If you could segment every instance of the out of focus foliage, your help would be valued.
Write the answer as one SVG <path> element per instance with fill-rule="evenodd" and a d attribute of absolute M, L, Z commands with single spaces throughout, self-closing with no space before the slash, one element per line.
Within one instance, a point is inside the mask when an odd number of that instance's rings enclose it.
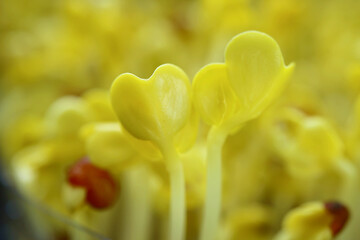
<path fill-rule="evenodd" d="M 117 206 L 102 213 L 83 206 L 84 192 L 68 185 L 65 180 L 66 168 L 84 156 L 93 157 L 93 163 L 105 168 L 128 185 L 120 202 L 130 202 L 137 194 L 128 189 L 134 188 L 150 193 L 138 203 L 158 220 L 152 226 L 154 239 L 161 239 L 169 203 L 169 189 L 168 178 L 158 150 L 152 143 L 134 138 L 118 124 L 109 96 L 111 83 L 120 73 L 129 72 L 147 79 L 160 64 L 170 63 L 182 68 L 191 81 L 199 70 L 207 64 L 225 62 L 224 49 L 231 38 L 241 32 L 255 30 L 266 33 L 274 38 L 280 46 L 285 63 L 296 62 L 296 67 L 292 77 L 279 99 L 256 120 L 252 121 L 241 130 L 228 138 L 223 149 L 223 200 L 219 239 L 299 239 L 303 236 L 325 236 L 320 239 L 331 239 L 327 215 L 322 215 L 325 209 L 315 203 L 291 213 L 293 208 L 306 202 L 334 199 L 347 204 L 353 217 L 340 239 L 352 239 L 360 235 L 359 181 L 360 171 L 360 1 L 352 0 L 287 1 L 273 0 L 174 0 L 170 1 L 62 0 L 49 1 L 3 0 L 0 4 L 0 151 L 4 165 L 22 192 L 37 199 L 65 215 L 99 232 L 109 234 L 109 226 L 115 222 L 125 225 L 126 211 L 119 213 Z M 196 123 L 199 118 L 188 105 L 186 118 L 189 122 L 179 140 L 185 172 L 188 217 L 187 234 L 188 240 L 197 238 L 204 198 L 205 172 L 204 142 L 208 129 L 202 121 L 198 130 Z M 302 211 L 314 209 L 314 215 L 321 215 L 322 225 L 318 228 L 306 225 Z M 168 131 L 178 131 L 177 127 L 185 125 L 185 118 L 175 127 L 166 124 Z M 134 236 L 122 229 L 120 236 Z M 218 121 L 217 116 L 210 116 L 205 122 L 211 122 L 212 117 Z M 126 100 L 132 102 L 130 91 Z M 138 186 L 140 180 L 149 184 Z M 150 171 L 139 168 L 146 165 Z M 115 214 L 123 220 L 114 220 Z M 194 147 L 187 151 L 196 140 Z"/>

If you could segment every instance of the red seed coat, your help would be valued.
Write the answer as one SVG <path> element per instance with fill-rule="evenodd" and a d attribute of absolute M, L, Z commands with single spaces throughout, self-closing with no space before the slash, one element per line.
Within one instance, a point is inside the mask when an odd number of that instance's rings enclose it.
<path fill-rule="evenodd" d="M 349 216 L 349 212 L 347 208 L 343 205 L 341 203 L 335 202 L 327 202 L 324 204 L 326 209 L 333 217 L 333 221 L 331 222 L 330 226 L 333 236 L 336 236 L 344 227 L 348 220 Z"/>
<path fill-rule="evenodd" d="M 112 205 L 115 201 L 117 197 L 118 192 L 118 188 L 116 183 L 114 179 L 107 171 L 96 166 L 91 163 L 87 158 L 83 158 L 68 169 L 67 175 L 67 179 L 69 183 L 73 186 L 78 187 L 82 187 L 86 189 L 86 200 L 91 206 L 95 208 L 100 209 L 106 208 Z"/>

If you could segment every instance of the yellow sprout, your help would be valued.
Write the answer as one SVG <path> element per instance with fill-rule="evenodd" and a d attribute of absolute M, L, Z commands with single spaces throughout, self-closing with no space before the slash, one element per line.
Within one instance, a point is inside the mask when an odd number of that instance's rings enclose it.
<path fill-rule="evenodd" d="M 230 41 L 225 51 L 225 63 L 209 64 L 198 72 L 194 79 L 194 93 L 193 91 L 195 105 L 201 116 L 208 124 L 213 125 L 228 124 L 228 122 L 234 119 L 237 121 L 230 127 L 235 127 L 245 121 L 253 118 L 257 116 L 280 94 L 293 70 L 294 63 L 286 67 L 279 47 L 275 40 L 263 33 L 253 31 L 249 31 L 238 35 Z"/>
<path fill-rule="evenodd" d="M 349 215 L 347 208 L 343 205 L 337 202 L 309 202 L 289 212 L 283 222 L 283 228 L 275 238 L 275 240 L 329 240 L 333 239 L 342 229 L 347 222 Z"/>
<path fill-rule="evenodd" d="M 139 139 L 147 140 L 151 140 L 158 144 L 162 145 L 164 140 L 170 140 L 180 129 L 184 127 L 190 115 L 191 106 L 190 97 L 190 83 L 185 73 L 179 68 L 173 65 L 167 64 L 157 68 L 152 76 L 148 79 L 141 79 L 132 74 L 121 74 L 114 82 L 111 89 L 111 98 L 113 107 L 120 121 L 127 131 Z"/>
<path fill-rule="evenodd" d="M 59 99 L 53 103 L 49 109 L 45 118 L 45 124 L 47 128 L 47 133 L 52 137 L 56 136 L 61 137 L 73 137 L 78 135 L 78 132 L 83 125 L 89 122 L 92 118 L 90 111 L 85 102 L 81 98 L 69 96 L 67 96 Z"/>
<path fill-rule="evenodd" d="M 85 146 L 87 154 L 91 162 L 92 162 L 96 165 L 106 169 L 114 171 L 118 171 L 123 168 L 131 164 L 135 164 L 135 157 L 137 153 L 130 143 L 128 137 L 124 135 L 123 131 L 118 123 L 103 123 L 101 124 L 94 124 L 86 125 L 82 130 L 85 140 Z"/>
<path fill-rule="evenodd" d="M 108 90 L 96 89 L 95 89 L 87 91 L 83 96 L 82 94 L 82 99 L 85 101 L 88 106 L 89 110 L 96 121 L 103 122 L 111 122 L 116 121 L 116 116 L 111 106 L 109 93 Z"/>
<path fill-rule="evenodd" d="M 333 126 L 323 118 L 318 116 L 307 116 L 296 109 L 289 108 L 291 109 L 286 109 L 279 113 L 275 122 L 275 126 L 271 128 L 273 144 L 288 164 L 287 165 L 289 172 L 296 176 L 317 176 L 326 169 L 330 169 L 339 164 L 343 157 L 343 145 L 339 135 L 335 130 Z"/>
<path fill-rule="evenodd" d="M 294 64 L 286 67 L 279 47 L 275 40 L 263 33 L 254 31 L 250 31 L 235 36 L 228 44 L 225 51 L 225 63 L 221 63 L 211 64 L 206 66 L 198 72 L 194 79 L 193 86 L 193 96 L 196 107 L 200 115 L 208 124 L 212 126 L 207 139 L 207 160 L 208 164 L 207 181 L 207 192 L 201 234 L 201 240 L 209 240 L 215 237 L 220 214 L 221 198 L 221 150 L 227 135 L 234 131 L 239 129 L 245 122 L 256 117 L 270 104 L 278 97 L 281 91 L 285 86 L 288 79 L 292 71 Z"/>
<path fill-rule="evenodd" d="M 0 1 L 0 156 L 1 168 L 22 194 L 63 215 L 70 221 L 58 224 L 27 206 L 25 212 L 35 235 L 47 239 L 89 239 L 86 227 L 109 239 L 140 240 L 302 240 L 357 239 L 360 234 L 359 178 L 360 162 L 360 1 L 346 0 L 312 1 L 246 0 L 142 1 L 94 0 L 34 1 Z M 100 211 L 87 204 L 87 190 L 69 185 L 69 170 L 74 164 L 89 161 L 112 174 L 115 181 L 121 183 L 121 195 L 114 207 Z M 343 235 L 335 236 L 340 227 L 327 225 L 329 217 L 320 202 L 300 205 L 309 201 L 319 201 L 333 199 L 346 204 L 352 217 Z M 106 186 L 97 177 L 91 177 L 91 181 L 101 189 Z M 80 229 L 72 227 L 73 223 L 82 225 Z M 287 83 L 293 72 L 292 81 Z"/>
<path fill-rule="evenodd" d="M 331 215 L 327 213 L 326 209 L 324 207 L 323 203 L 316 202 L 314 203 L 308 203 L 290 212 L 286 217 L 283 224 L 283 229 L 281 233 L 274 239 L 279 240 L 305 240 L 303 239 L 312 240 L 332 240 L 332 235 L 331 231 L 329 227 L 332 219 Z"/>
<path fill-rule="evenodd" d="M 165 64 L 158 67 L 149 79 L 142 79 L 132 74 L 126 73 L 119 76 L 114 82 L 111 88 L 111 97 L 112 105 L 122 125 L 129 133 L 138 138 L 144 140 L 149 140 L 156 144 L 163 156 L 170 176 L 171 194 L 170 226 L 169 239 L 176 240 L 180 240 L 184 238 L 185 215 L 185 191 L 183 167 L 176 149 L 175 143 L 184 141 L 175 141 L 175 137 L 187 124 L 191 116 L 191 111 L 192 105 L 190 95 L 191 88 L 190 83 L 185 73 L 179 68 L 174 65 L 169 64 Z"/>

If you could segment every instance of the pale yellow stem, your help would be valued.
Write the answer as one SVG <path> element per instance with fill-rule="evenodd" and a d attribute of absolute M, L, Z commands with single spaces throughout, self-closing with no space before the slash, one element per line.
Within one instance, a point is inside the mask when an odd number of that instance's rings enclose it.
<path fill-rule="evenodd" d="M 170 203 L 170 225 L 169 240 L 183 240 L 185 233 L 186 212 L 185 203 L 185 183 L 184 176 L 183 167 L 178 154 L 173 146 L 166 145 L 162 145 L 161 149 L 163 153 L 169 173 L 170 177 L 171 198 Z"/>
<path fill-rule="evenodd" d="M 213 126 L 209 133 L 207 140 L 207 183 L 205 205 L 203 215 L 203 219 L 200 237 L 201 240 L 211 240 L 215 238 L 217 233 L 221 209 L 222 183 L 222 148 L 226 139 L 227 133 Z"/>
<path fill-rule="evenodd" d="M 149 179 L 148 173 L 146 168 L 140 166 L 128 170 L 125 174 L 124 188 L 125 188 L 127 194 L 125 212 L 126 219 L 124 222 L 126 226 L 124 229 L 123 239 L 141 240 L 145 240 L 149 239 L 149 234 L 151 211 L 151 205 Z"/>

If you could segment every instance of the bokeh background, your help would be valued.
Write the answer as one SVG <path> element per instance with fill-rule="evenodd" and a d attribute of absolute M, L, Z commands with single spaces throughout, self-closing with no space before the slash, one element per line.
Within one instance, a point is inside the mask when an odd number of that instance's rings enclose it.
<path fill-rule="evenodd" d="M 202 66 L 211 62 L 219 62 L 223 60 L 223 51 L 226 44 L 234 35 L 247 30 L 257 30 L 262 31 L 274 37 L 281 47 L 286 62 L 296 62 L 297 66 L 293 84 L 306 86 L 318 96 L 318 100 L 327 107 L 332 108 L 339 106 L 335 111 L 327 111 L 340 123 L 345 119 L 358 90 L 360 51 L 359 34 L 359 3 L 355 0 L 309 1 L 250 0 L 146 1 L 122 1 L 108 0 L 100 1 L 80 0 L 48 1 L 38 0 L 30 2 L 21 0 L 14 1 L 2 1 L 0 7 L 0 65 L 1 113 L 2 143 L 6 143 L 6 158 L 23 143 L 8 144 L 14 141 L 6 133 L 6 129 L 13 129 L 14 125 L 19 124 L 19 115 L 41 116 L 50 104 L 59 96 L 71 94 L 78 95 L 91 88 L 108 88 L 115 77 L 124 72 L 131 72 L 142 77 L 148 77 L 157 66 L 164 63 L 172 63 L 182 67 L 191 79 Z"/>
<path fill-rule="evenodd" d="M 136 0 L 131 1 L 101 0 L 32 0 L 2 0 L 0 4 L 0 145 L 2 161 L 2 170 L 6 171 L 11 161 L 20 150 L 37 142 L 44 136 L 45 129 L 42 121 L 49 107 L 61 96 L 82 96 L 88 91 L 93 89 L 108 90 L 113 80 L 121 73 L 130 72 L 147 79 L 156 67 L 164 63 L 172 63 L 182 67 L 191 80 L 200 68 L 209 63 L 224 61 L 223 51 L 228 41 L 237 34 L 249 30 L 258 30 L 271 35 L 280 45 L 286 63 L 296 62 L 296 70 L 282 99 L 286 104 L 300 109 L 310 115 L 320 115 L 331 122 L 341 138 L 346 142 L 349 135 L 356 135 L 353 121 L 356 102 L 360 89 L 360 0 L 290 0 L 286 1 L 276 0 L 160 0 L 156 1 Z M 14 213 L 14 219 L 20 216 L 5 199 L 0 197 L 2 211 Z M 358 145 L 350 143 L 346 149 L 346 155 L 354 158 L 358 154 L 354 149 Z"/>

